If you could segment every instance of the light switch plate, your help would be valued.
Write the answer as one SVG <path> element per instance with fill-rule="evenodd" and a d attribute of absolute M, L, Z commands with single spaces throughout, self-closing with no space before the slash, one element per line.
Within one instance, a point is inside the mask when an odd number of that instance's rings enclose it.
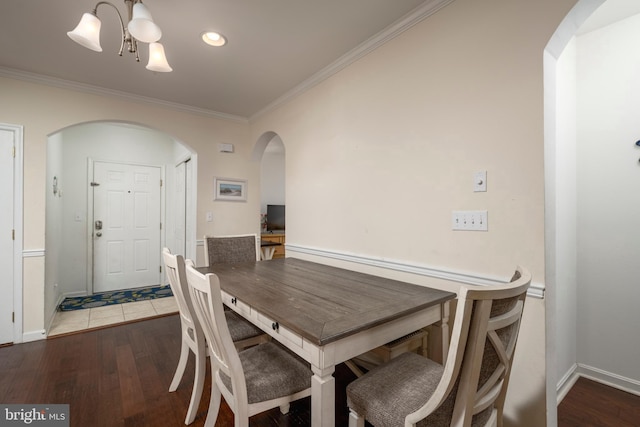
<path fill-rule="evenodd" d="M 471 231 L 488 231 L 488 212 L 486 211 L 453 211 L 452 216 L 452 230 Z"/>
<path fill-rule="evenodd" d="M 485 171 L 479 171 L 474 174 L 473 180 L 474 188 L 474 192 L 486 192 L 487 190 L 487 172 Z"/>

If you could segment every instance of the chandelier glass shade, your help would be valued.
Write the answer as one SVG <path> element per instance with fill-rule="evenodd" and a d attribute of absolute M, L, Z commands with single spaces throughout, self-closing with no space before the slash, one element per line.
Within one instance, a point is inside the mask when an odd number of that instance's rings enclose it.
<path fill-rule="evenodd" d="M 102 52 L 102 48 L 100 44 L 100 35 L 101 21 L 94 14 L 88 13 L 84 13 L 79 24 L 77 26 L 73 31 L 66 33 L 70 38 L 79 44 L 94 51 Z"/>
<path fill-rule="evenodd" d="M 135 54 L 136 61 L 139 61 L 138 42 L 149 43 L 149 61 L 146 68 L 152 71 L 163 72 L 173 71 L 166 58 L 162 44 L 158 42 L 162 35 L 162 31 L 154 22 L 150 12 L 141 0 L 124 0 L 128 14 L 128 19 L 126 27 L 119 11 L 116 6 L 106 1 L 99 1 L 91 13 L 84 13 L 79 24 L 71 31 L 67 33 L 70 38 L 82 46 L 97 52 L 102 52 L 100 41 L 101 22 L 97 15 L 97 9 L 102 5 L 109 5 L 115 10 L 119 18 L 122 38 L 119 54 L 121 57 L 126 44 L 128 52 Z"/>
<path fill-rule="evenodd" d="M 146 69 L 151 71 L 164 72 L 171 72 L 172 70 L 167 61 L 162 44 L 155 42 L 149 44 L 149 60 Z"/>
<path fill-rule="evenodd" d="M 147 7 L 142 3 L 141 2 L 133 4 L 132 18 L 128 23 L 127 27 L 131 35 L 141 42 L 150 43 L 157 42 L 161 37 L 162 33 L 160 28 L 155 24 Z"/>

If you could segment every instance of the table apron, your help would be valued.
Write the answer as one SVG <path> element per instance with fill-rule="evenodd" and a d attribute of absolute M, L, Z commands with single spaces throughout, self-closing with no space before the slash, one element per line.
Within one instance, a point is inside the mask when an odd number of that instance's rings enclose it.
<path fill-rule="evenodd" d="M 250 321 L 280 343 L 307 361 L 320 370 L 330 370 L 336 365 L 419 329 L 440 322 L 443 316 L 443 305 L 439 304 L 368 329 L 329 343 L 321 347 L 280 324 L 277 329 L 272 328 L 274 320 L 239 300 L 231 303 L 233 297 L 223 290 L 223 300 L 230 308 Z"/>
<path fill-rule="evenodd" d="M 323 349 L 315 346 L 316 350 L 312 355 L 311 363 L 323 369 L 342 363 L 357 356 L 424 327 L 437 323 L 442 320 L 442 305 L 437 305 L 403 317 L 396 319 L 327 344 Z"/>

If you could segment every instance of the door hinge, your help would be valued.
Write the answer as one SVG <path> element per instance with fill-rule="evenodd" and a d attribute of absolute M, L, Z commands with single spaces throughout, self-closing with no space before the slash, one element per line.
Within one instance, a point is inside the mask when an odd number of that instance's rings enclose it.
<path fill-rule="evenodd" d="M 162 266 L 159 267 L 159 272 L 162 273 Z"/>
<path fill-rule="evenodd" d="M 162 223 L 160 223 L 160 230 L 162 230 Z"/>
<path fill-rule="evenodd" d="M 16 148 L 14 145 L 12 148 L 12 157 L 15 158 L 16 156 Z"/>
<path fill-rule="evenodd" d="M 15 229 L 12 229 L 12 240 L 15 240 Z"/>
<path fill-rule="evenodd" d="M 15 323 L 15 312 L 12 312 L 12 323 Z"/>
<path fill-rule="evenodd" d="M 93 187 L 99 186 L 100 184 L 96 182 L 92 182 L 89 184 Z"/>
<path fill-rule="evenodd" d="M 164 186 L 163 185 L 163 181 L 164 180 L 160 179 L 160 187 Z"/>

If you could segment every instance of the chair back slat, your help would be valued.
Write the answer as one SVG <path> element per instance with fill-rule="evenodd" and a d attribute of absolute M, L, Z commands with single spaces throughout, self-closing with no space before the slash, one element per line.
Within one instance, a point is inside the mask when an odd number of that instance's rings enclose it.
<path fill-rule="evenodd" d="M 188 295 L 188 289 L 185 271 L 185 262 L 182 255 L 172 255 L 168 248 L 163 248 L 163 259 L 167 276 L 171 290 L 175 298 L 183 325 L 194 331 L 196 330 L 195 317 L 192 304 Z"/>
<path fill-rule="evenodd" d="M 519 270 L 514 276 L 515 280 L 504 286 L 480 289 L 469 289 L 464 297 L 473 304 L 473 313 L 469 327 L 469 337 L 462 366 L 451 425 L 463 426 L 482 425 L 490 417 L 494 407 L 498 406 L 501 410 L 507 387 L 527 290 L 531 280 L 530 275 Z"/>
<path fill-rule="evenodd" d="M 462 287 L 459 294 L 449 351 L 440 382 L 429 400 L 420 408 L 406 417 L 406 422 L 410 425 L 447 425 L 459 427 L 468 427 L 474 425 L 485 425 L 497 409 L 499 420 L 501 417 L 514 353 L 527 290 L 531 281 L 531 276 L 528 271 L 518 268 L 509 283 L 500 286 L 480 287 Z"/>
<path fill-rule="evenodd" d="M 227 403 L 233 407 L 238 401 L 247 402 L 247 392 L 243 369 L 235 346 L 232 340 L 225 316 L 221 295 L 221 290 L 218 277 L 214 274 L 203 275 L 196 270 L 191 262 L 187 262 L 186 269 L 187 281 L 195 313 L 202 327 L 210 352 L 210 357 L 214 359 L 212 375 L 219 376 L 219 370 L 231 378 L 234 399 Z"/>

